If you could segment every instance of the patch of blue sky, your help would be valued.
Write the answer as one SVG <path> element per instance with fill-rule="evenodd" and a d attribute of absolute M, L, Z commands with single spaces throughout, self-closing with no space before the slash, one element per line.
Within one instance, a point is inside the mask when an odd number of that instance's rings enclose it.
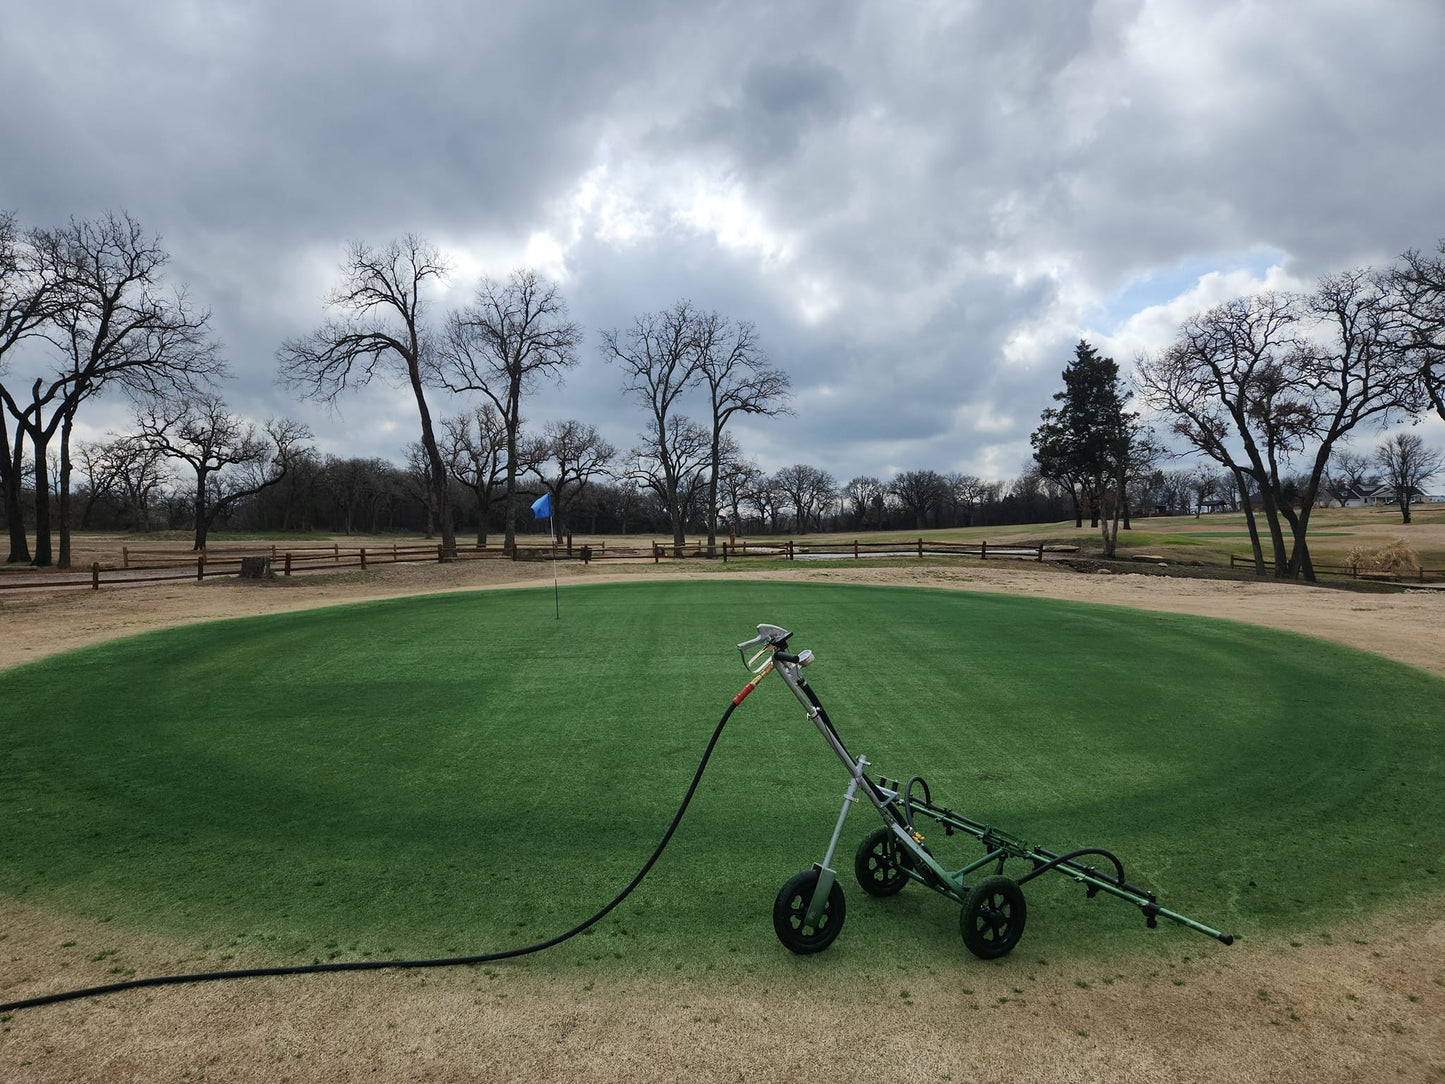
<path fill-rule="evenodd" d="M 1121 289 L 1104 299 L 1096 308 L 1091 324 L 1105 334 L 1114 334 L 1133 316 L 1151 307 L 1166 304 L 1195 288 L 1203 277 L 1211 273 L 1226 274 L 1243 271 L 1262 281 L 1270 269 L 1284 263 L 1286 256 L 1282 251 L 1270 248 L 1253 248 L 1246 251 L 1220 254 L 1214 257 L 1185 260 L 1171 266 L 1151 269 L 1129 279 Z"/>

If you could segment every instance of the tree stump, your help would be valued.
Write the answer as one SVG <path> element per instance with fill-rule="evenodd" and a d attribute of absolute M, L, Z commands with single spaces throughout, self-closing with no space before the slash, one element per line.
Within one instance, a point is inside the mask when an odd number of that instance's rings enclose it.
<path fill-rule="evenodd" d="M 268 579 L 272 578 L 271 563 L 271 558 L 258 556 L 256 557 L 242 557 L 240 567 L 240 577 L 244 579 Z"/>

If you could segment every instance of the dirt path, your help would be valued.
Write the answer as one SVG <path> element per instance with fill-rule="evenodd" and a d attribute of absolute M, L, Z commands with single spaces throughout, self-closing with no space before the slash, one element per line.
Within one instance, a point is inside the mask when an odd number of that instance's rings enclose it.
<path fill-rule="evenodd" d="M 234 1080 L 243 1081 L 419 1080 L 714 1081 L 792 1079 L 815 1074 L 847 1080 L 1222 1081 L 1445 1081 L 1445 909 L 1445 902 L 1428 912 L 1377 916 L 1368 923 L 1162 960 L 1156 957 L 1039 966 L 1022 952 L 998 964 L 980 964 L 962 950 L 930 975 L 884 976 L 842 987 L 826 978 L 831 969 L 802 959 L 787 989 L 697 975 L 587 983 L 519 965 L 494 969 L 298 978 L 162 989 L 18 1013 L 0 1023 L 0 1081 Z M 1002 564 L 898 569 L 811 567 L 780 575 L 829 582 L 899 583 L 1026 594 L 1228 618 L 1315 635 L 1379 652 L 1445 675 L 1445 594 L 1367 595 L 1267 584 L 1201 581 L 1137 575 L 1094 575 Z M 273 586 L 228 581 L 0 600 L 0 668 L 149 628 L 424 592 L 539 583 L 551 577 L 546 567 L 481 562 L 459 567 L 416 565 Z M 113 981 L 112 966 L 147 974 L 194 968 L 197 950 L 8 901 L 0 901 L 0 1002 L 39 989 Z M 567 568 L 565 576 L 595 582 L 661 574 L 648 566 L 624 571 Z"/>

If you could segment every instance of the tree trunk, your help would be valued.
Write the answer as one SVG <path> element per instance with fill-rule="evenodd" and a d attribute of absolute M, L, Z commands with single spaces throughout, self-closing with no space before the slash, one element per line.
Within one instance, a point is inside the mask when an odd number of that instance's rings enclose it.
<path fill-rule="evenodd" d="M 1113 501 L 1105 499 L 1104 503 L 1103 515 L 1099 517 L 1099 523 L 1104 549 L 1104 557 L 1111 560 L 1116 556 L 1118 530 L 1120 526 L 1120 516 L 1122 501 L 1116 497 Z"/>
<path fill-rule="evenodd" d="M 1290 559 L 1289 573 L 1292 578 L 1301 578 L 1314 583 L 1316 579 L 1308 549 L 1307 532 L 1313 501 L 1306 500 L 1297 516 L 1290 508 L 1286 512 L 1294 537 L 1294 544 Z"/>
<path fill-rule="evenodd" d="M 1249 497 L 1247 481 L 1242 471 L 1236 468 L 1234 474 L 1240 498 L 1240 504 L 1245 517 L 1250 539 L 1256 575 L 1262 577 L 1266 573 L 1261 542 L 1252 503 Z"/>
<path fill-rule="evenodd" d="M 508 458 L 504 514 L 504 553 L 511 554 L 515 551 L 516 533 L 516 428 L 509 417 L 507 421 L 507 450 Z"/>
<path fill-rule="evenodd" d="M 1274 563 L 1274 576 L 1278 579 L 1290 579 L 1289 564 L 1289 557 L 1280 523 L 1280 510 L 1277 499 L 1269 487 L 1261 486 L 1261 493 L 1268 530 L 1269 530 Z"/>
<path fill-rule="evenodd" d="M 57 567 L 68 570 L 71 566 L 71 502 L 70 481 L 72 470 L 70 455 L 70 441 L 73 423 L 73 412 L 67 412 L 63 418 L 60 434 L 60 463 L 58 508 L 59 530 L 59 555 Z"/>
<path fill-rule="evenodd" d="M 707 491 L 708 495 L 705 515 L 707 538 L 707 552 L 710 557 L 716 554 L 716 502 L 719 469 L 720 447 L 720 428 L 714 423 L 711 451 L 711 464 Z"/>
<path fill-rule="evenodd" d="M 423 451 L 427 460 L 427 483 L 432 492 L 440 532 L 443 557 L 456 558 L 455 530 L 451 515 L 449 499 L 448 473 L 442 461 L 436 441 L 429 410 L 425 397 L 416 352 L 408 360 L 408 370 L 421 421 Z"/>
<path fill-rule="evenodd" d="M 193 551 L 199 551 L 204 550 L 207 540 L 209 521 L 207 513 L 207 471 L 199 469 L 197 473 L 197 486 L 194 509 L 194 525 L 195 533 L 194 538 Z"/>
<path fill-rule="evenodd" d="M 488 497 L 483 488 L 479 486 L 473 488 L 477 500 L 478 508 L 477 539 L 476 545 L 478 549 L 485 548 L 487 537 L 487 511 L 489 502 Z"/>
<path fill-rule="evenodd" d="M 45 443 L 37 439 L 38 431 L 31 434 L 35 458 L 35 548 L 32 564 L 37 567 L 46 567 L 53 565 L 52 535 L 47 448 Z"/>
<path fill-rule="evenodd" d="M 22 495 L 24 430 L 17 427 L 15 444 L 12 450 L 9 441 L 8 425 L 0 417 L 0 452 L 4 458 L 4 463 L 0 467 L 0 485 L 3 489 L 4 508 L 9 531 L 10 549 L 5 563 L 27 564 L 32 560 L 26 531 Z"/>

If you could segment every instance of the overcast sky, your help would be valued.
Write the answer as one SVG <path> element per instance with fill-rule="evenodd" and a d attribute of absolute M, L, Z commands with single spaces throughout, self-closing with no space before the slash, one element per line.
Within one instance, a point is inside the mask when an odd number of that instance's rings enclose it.
<path fill-rule="evenodd" d="M 1167 344 L 1181 319 L 1218 300 L 1432 247 L 1445 235 L 1445 4 L 1439 0 L 924 2 L 709 3 L 591 2 L 272 3 L 16 1 L 0 23 L 0 202 L 31 227 L 125 209 L 164 241 L 173 278 L 210 309 L 233 374 L 224 394 L 238 412 L 305 419 L 323 452 L 401 459 L 419 430 L 409 392 L 382 385 L 342 399 L 337 413 L 296 401 L 274 383 L 278 344 L 318 325 L 348 240 L 382 244 L 410 231 L 440 245 L 455 269 L 433 312 L 465 302 L 479 276 L 531 265 L 557 279 L 588 340 L 564 387 L 539 394 L 525 409 L 533 425 L 573 416 L 594 424 L 621 450 L 633 445 L 644 419 L 601 354 L 600 333 L 681 299 L 756 325 L 771 361 L 791 374 L 796 417 L 737 423 L 742 447 L 767 470 L 806 461 L 844 479 L 921 468 L 1011 478 L 1029 457 L 1028 437 L 1081 336 L 1122 363 Z M 125 424 L 123 400 L 88 407 L 88 436 Z M 454 413 L 465 404 L 436 393 L 434 413 Z"/>

